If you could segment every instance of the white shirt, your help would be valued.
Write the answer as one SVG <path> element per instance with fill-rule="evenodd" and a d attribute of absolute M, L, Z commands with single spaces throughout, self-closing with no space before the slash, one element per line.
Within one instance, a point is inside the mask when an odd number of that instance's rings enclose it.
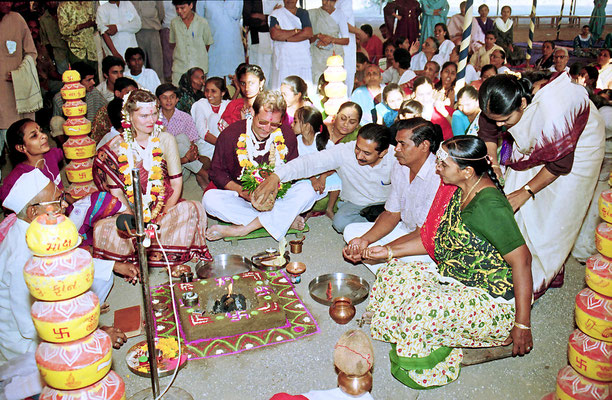
<path fill-rule="evenodd" d="M 436 157 L 430 153 L 428 157 L 411 183 L 410 180 L 410 168 L 402 165 L 397 161 L 394 163 L 391 174 L 391 192 L 385 205 L 385 209 L 390 212 L 401 212 L 401 220 L 406 230 L 410 232 L 423 225 L 440 184 L 440 177 L 435 173 L 436 167 Z"/>
<path fill-rule="evenodd" d="M 355 155 L 356 140 L 348 143 L 342 143 L 316 153 L 301 156 L 283 165 L 277 167 L 276 173 L 283 182 L 314 176 L 332 170 L 336 170 L 342 182 L 341 198 L 358 206 L 364 206 L 386 202 L 391 189 L 391 171 L 394 161 L 394 147 L 390 146 L 387 153 L 379 163 L 373 167 L 368 165 L 359 165 Z"/>
<path fill-rule="evenodd" d="M 398 83 L 399 77 L 400 79 L 399 73 L 396 69 L 390 66 L 382 73 L 382 81 L 384 84 L 393 83 Z"/>
<path fill-rule="evenodd" d="M 401 85 L 408 82 L 416 77 L 416 76 L 415 72 L 409 69 L 405 71 L 404 72 L 398 80 L 398 85 Z"/>
<path fill-rule="evenodd" d="M 427 57 L 422 51 L 414 55 L 411 60 L 410 69 L 414 71 L 420 71 L 424 69 L 427 62 Z M 444 63 L 444 57 L 440 54 L 435 54 L 430 61 L 436 62 L 440 67 L 440 71 Z"/>
<path fill-rule="evenodd" d="M 143 68 L 139 75 L 132 75 L 129 69 L 124 72 L 124 76 L 132 79 L 136 81 L 141 89 L 145 89 L 149 91 L 154 94 L 156 89 L 161 83 L 157 74 L 153 69 Z"/>
<path fill-rule="evenodd" d="M 107 81 L 103 79 L 97 87 L 96 85 L 96 89 L 102 94 L 105 99 L 109 102 L 114 99 L 114 91 L 112 91 L 108 90 L 107 85 Z"/>
<path fill-rule="evenodd" d="M 10 359 L 27 352 L 35 350 L 38 342 L 38 336 L 30 314 L 32 302 L 23 274 L 23 268 L 25 264 L 32 256 L 25 239 L 25 235 L 29 226 L 29 222 L 17 219 L 8 231 L 7 235 L 0 245 L 0 322 L 3 327 L 0 331 L 0 351 L 6 358 Z M 110 261 L 94 259 L 94 278 L 106 280 L 110 279 L 114 262 Z"/>
<path fill-rule="evenodd" d="M 549 66 L 549 71 L 554 72 L 559 72 L 556 69 L 554 63 L 550 68 Z M 569 72 L 570 68 L 566 65 L 566 68 L 565 66 L 564 72 Z"/>
<path fill-rule="evenodd" d="M 116 25 L 118 32 L 110 37 L 115 48 L 121 57 L 125 57 L 125 52 L 127 48 L 134 47 L 138 47 L 135 33 L 141 29 L 141 20 L 136 10 L 130 1 L 121 1 L 118 6 L 109 2 L 103 4 L 98 7 L 96 15 L 96 23 L 101 34 L 104 34 L 108 29 L 107 25 Z M 112 54 L 102 39 L 102 41 L 104 51 L 106 55 Z"/>
<path fill-rule="evenodd" d="M 465 68 L 465 76 L 466 84 L 470 84 L 473 81 L 479 80 L 480 78 L 480 73 L 475 69 L 473 65 L 468 63 Z"/>

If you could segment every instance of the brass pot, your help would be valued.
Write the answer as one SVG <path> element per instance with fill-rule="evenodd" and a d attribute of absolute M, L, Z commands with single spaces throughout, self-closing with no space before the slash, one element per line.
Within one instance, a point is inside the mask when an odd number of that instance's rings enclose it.
<path fill-rule="evenodd" d="M 366 374 L 358 376 L 352 375 L 346 375 L 344 372 L 340 371 L 338 375 L 338 385 L 341 390 L 345 393 L 352 396 L 359 396 L 371 390 L 373 381 L 371 372 L 369 370 Z"/>
<path fill-rule="evenodd" d="M 302 252 L 304 238 L 297 240 L 293 240 L 289 242 L 292 255 L 293 254 L 298 254 Z"/>
<path fill-rule="evenodd" d="M 345 324 L 351 321 L 355 315 L 356 311 L 354 306 L 350 298 L 346 297 L 335 297 L 332 301 L 329 311 L 330 316 L 336 323 L 341 324 Z"/>

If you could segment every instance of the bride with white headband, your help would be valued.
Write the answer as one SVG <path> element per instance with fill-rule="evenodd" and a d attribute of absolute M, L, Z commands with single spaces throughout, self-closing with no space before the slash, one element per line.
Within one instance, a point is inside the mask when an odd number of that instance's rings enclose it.
<path fill-rule="evenodd" d="M 132 214 L 134 209 L 134 190 L 131 172 L 133 168 L 140 168 L 141 187 L 143 202 L 143 213 L 145 224 L 158 227 L 157 238 L 153 238 L 148 249 L 149 265 L 158 267 L 165 266 L 165 261 L 161 252 L 161 246 L 165 251 L 171 265 L 179 265 L 194 258 L 211 260 L 205 241 L 206 215 L 201 203 L 181 199 L 182 187 L 182 170 L 176 142 L 173 136 L 165 131 L 161 123 L 159 102 L 153 94 L 145 90 L 135 90 L 125 96 L 122 111 L 122 134 L 114 138 L 99 149 L 94 162 L 94 181 L 99 189 L 109 191 L 128 207 Z M 124 235 L 120 234 L 115 225 L 116 216 L 97 222 L 94 231 L 94 253 L 97 257 L 121 261 L 136 261 L 136 255 L 132 240 Z"/>
<path fill-rule="evenodd" d="M 513 353 L 522 355 L 530 352 L 533 346 L 530 316 L 532 296 L 531 255 L 515 221 L 513 211 L 498 182 L 484 142 L 477 137 L 462 135 L 444 141 L 437 153 L 437 171 L 444 183 L 438 191 L 425 222 L 417 235 L 411 234 L 383 246 L 373 246 L 364 250 L 362 258 L 374 261 L 388 261 L 387 265 L 378 270 L 364 319 L 371 322 L 372 338 L 392 343 L 391 372 L 396 378 L 412 388 L 421 389 L 448 384 L 458 377 L 463 356 L 462 347 L 492 347 L 513 343 Z M 436 263 L 403 262 L 393 257 L 428 254 Z"/>

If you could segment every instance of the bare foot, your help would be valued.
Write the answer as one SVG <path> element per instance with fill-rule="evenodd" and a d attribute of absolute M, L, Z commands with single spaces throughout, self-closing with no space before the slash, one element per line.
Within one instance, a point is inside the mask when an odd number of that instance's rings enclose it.
<path fill-rule="evenodd" d="M 301 216 L 297 216 L 293 222 L 290 227 L 290 229 L 303 230 L 305 226 L 305 219 Z"/>
<path fill-rule="evenodd" d="M 109 312 L 110 310 L 110 305 L 106 302 L 104 302 L 100 307 L 100 314 L 104 314 Z"/>
<path fill-rule="evenodd" d="M 110 336 L 112 344 L 115 349 L 119 349 L 121 346 L 127 342 L 127 338 L 125 334 L 119 329 L 111 326 L 101 326 L 100 329 L 106 332 Z"/>
<path fill-rule="evenodd" d="M 243 236 L 245 227 L 240 225 L 213 225 L 206 230 L 206 236 L 207 240 L 212 241 L 218 240 L 226 237 L 235 236 Z"/>

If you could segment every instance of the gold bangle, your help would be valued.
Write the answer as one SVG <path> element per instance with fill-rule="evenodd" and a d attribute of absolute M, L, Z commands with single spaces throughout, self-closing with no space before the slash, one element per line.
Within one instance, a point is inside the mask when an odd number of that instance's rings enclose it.
<path fill-rule="evenodd" d="M 515 320 L 514 325 L 514 326 L 520 329 L 525 330 L 531 330 L 531 327 L 517 322 Z"/>
<path fill-rule="evenodd" d="M 388 252 L 388 256 L 386 261 L 389 262 L 393 259 L 393 252 L 390 246 L 386 245 L 388 246 L 385 246 Z"/>

